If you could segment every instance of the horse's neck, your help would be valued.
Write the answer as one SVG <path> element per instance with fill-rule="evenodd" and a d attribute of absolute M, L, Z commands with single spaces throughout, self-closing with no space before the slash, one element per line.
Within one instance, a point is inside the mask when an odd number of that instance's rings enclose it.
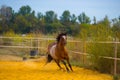
<path fill-rule="evenodd" d="M 65 50 L 65 46 L 64 46 L 59 43 L 58 42 L 57 47 L 58 49 L 64 51 Z"/>

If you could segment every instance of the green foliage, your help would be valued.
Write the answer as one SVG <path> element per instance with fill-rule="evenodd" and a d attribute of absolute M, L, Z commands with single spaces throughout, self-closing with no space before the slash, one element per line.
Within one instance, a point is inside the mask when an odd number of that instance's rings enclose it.
<path fill-rule="evenodd" d="M 53 12 L 55 11 L 47 11 L 45 17 L 46 24 L 47 23 L 52 23 L 56 21 L 57 21 L 57 15 Z"/>
<path fill-rule="evenodd" d="M 60 18 L 61 23 L 65 25 L 66 23 L 66 25 L 69 24 L 70 20 L 70 16 L 71 18 L 70 13 L 68 10 L 65 10 Z"/>
<path fill-rule="evenodd" d="M 3 34 L 3 36 L 8 37 L 15 37 L 16 35 L 13 30 L 11 30 Z"/>
<path fill-rule="evenodd" d="M 94 24 L 98 23 L 96 21 L 96 17 L 94 15 L 93 20 L 94 21 L 93 24 Z"/>
<path fill-rule="evenodd" d="M 34 15 L 36 14 L 34 10 L 33 11 L 29 5 L 25 5 L 27 6 L 22 6 L 17 13 L 12 10 L 13 9 L 6 6 L 1 7 L 0 12 L 1 13 L 0 16 L 1 21 L 0 22 L 0 33 L 2 34 L 11 30 L 11 29 L 16 33 L 20 34 L 24 34 L 32 32 L 36 32 L 46 34 L 56 33 L 64 31 L 68 32 L 68 34 L 73 35 L 74 35 L 78 34 L 80 30 L 77 22 L 75 21 L 77 21 L 77 17 L 73 13 L 72 16 L 68 10 L 64 11 L 61 17 L 60 18 L 60 19 L 57 18 L 57 14 L 53 11 L 47 11 L 44 16 L 41 12 L 38 12 L 37 16 Z M 6 13 L 7 14 L 2 14 L 2 13 Z M 7 15 L 9 16 L 4 16 Z M 6 10 L 3 10 L 4 9 Z"/>
<path fill-rule="evenodd" d="M 113 80 L 120 80 L 120 75 L 114 75 L 113 78 Z"/>
<path fill-rule="evenodd" d="M 99 23 L 97 23 L 97 25 L 86 24 L 82 24 L 80 25 L 81 31 L 80 32 L 80 36 L 82 39 L 89 40 L 102 41 L 106 41 L 113 40 L 114 36 L 113 38 L 113 34 L 114 34 L 110 27 L 110 24 L 108 27 L 108 23 L 105 23 L 104 20 Z"/>
<path fill-rule="evenodd" d="M 91 21 L 89 17 L 83 12 L 84 13 L 81 13 L 78 17 L 79 22 L 82 24 L 90 24 Z"/>
<path fill-rule="evenodd" d="M 114 53 L 113 55 L 114 51 L 114 45 L 105 43 L 101 44 L 103 43 L 99 43 L 95 42 L 97 43 L 92 43 L 88 45 L 88 51 L 91 56 L 91 59 L 90 59 L 92 63 L 93 68 L 101 72 L 108 73 L 114 72 L 110 70 L 113 70 L 113 60 L 109 59 L 102 58 L 104 57 L 102 56 L 110 57 L 108 56 L 113 57 Z"/>
<path fill-rule="evenodd" d="M 17 28 L 15 30 L 16 33 L 22 33 L 20 32 L 25 33 L 26 33 L 30 32 L 30 28 L 31 24 L 24 16 L 20 15 L 16 17 L 15 20 L 16 26 Z"/>
<path fill-rule="evenodd" d="M 37 16 L 38 20 L 42 20 L 44 17 L 42 13 L 40 12 L 38 12 Z"/>
<path fill-rule="evenodd" d="M 14 42 L 14 44 L 24 41 L 22 40 L 24 39 L 20 38 L 20 35 L 13 33 L 15 32 L 11 30 L 3 34 L 4 37 L 10 37 L 10 38 L 5 39 L 7 38 L 3 38 L 4 44 L 11 44 L 11 46 Z M 16 37 L 13 39 L 11 37 L 12 37 Z M 19 37 L 19 38 L 15 38 L 17 37 Z M 11 43 L 12 41 L 13 43 Z"/>
<path fill-rule="evenodd" d="M 71 18 L 71 23 L 74 24 L 76 23 L 77 18 L 74 13 L 73 15 L 72 13 Z"/>
<path fill-rule="evenodd" d="M 114 36 L 118 38 L 119 40 L 120 38 L 120 18 L 117 19 L 117 18 L 113 19 L 112 18 L 113 24 L 113 25 L 112 29 L 114 33 Z"/>
<path fill-rule="evenodd" d="M 68 32 L 68 34 L 70 34 L 74 36 L 77 36 L 75 35 L 79 34 L 80 30 L 80 28 L 78 24 L 73 24 L 72 26 L 71 24 Z"/>
<path fill-rule="evenodd" d="M 103 20 L 100 21 L 96 24 L 101 24 L 105 27 L 108 27 L 109 29 L 110 25 L 110 22 L 108 18 L 108 16 L 105 16 Z"/>
<path fill-rule="evenodd" d="M 95 35 L 94 34 L 97 32 L 98 35 L 102 32 L 100 32 L 98 33 L 96 28 L 96 31 L 92 32 L 91 28 L 88 28 L 93 26 L 100 27 L 100 26 L 104 28 L 104 27 L 110 29 L 109 27 L 111 27 L 110 21 L 108 17 L 106 15 L 105 17 L 102 21 L 98 21 L 98 24 L 94 15 L 94 20 L 93 20 L 95 25 L 90 24 L 91 21 L 89 17 L 83 12 L 78 16 L 77 16 L 74 14 L 71 15 L 70 11 L 69 10 L 65 10 L 61 16 L 60 15 L 60 19 L 58 19 L 57 14 L 53 11 L 46 11 L 45 15 L 44 15 L 40 12 L 37 13 L 37 15 L 37 16 L 35 15 L 36 13 L 34 10 L 33 11 L 29 5 L 26 5 L 21 7 L 18 12 L 14 12 L 14 11 L 11 7 L 3 6 L 0 9 L 0 20 L 1 18 L 0 25 L 0 34 L 2 34 L 11 30 L 11 29 L 16 33 L 24 34 L 32 32 L 37 32 L 45 34 L 48 34 L 65 31 L 69 34 L 73 36 L 78 35 L 80 33 L 81 36 L 85 38 L 86 36 L 86 39 L 89 38 L 94 35 L 95 36 L 98 37 Z M 113 24 L 112 31 L 113 29 L 114 35 L 115 36 L 117 36 L 120 40 L 120 35 L 119 37 L 120 32 L 119 27 L 120 20 L 119 18 L 117 19 L 113 19 Z M 103 35 L 105 33 L 104 31 Z M 79 22 L 76 21 L 78 20 Z M 90 27 L 85 27 L 88 26 Z"/>
<path fill-rule="evenodd" d="M 30 14 L 31 12 L 31 7 L 27 5 L 28 6 L 22 6 L 19 11 L 19 14 L 24 16 Z"/>
<path fill-rule="evenodd" d="M 113 73 L 114 65 L 113 67 L 114 62 L 115 61 L 111 59 L 107 59 L 103 58 L 103 56 L 110 57 L 114 57 L 114 54 L 115 44 L 109 43 L 99 43 L 102 42 L 113 41 L 115 37 L 114 36 L 115 34 L 113 30 L 111 29 L 109 21 L 106 17 L 105 19 L 101 21 L 94 25 L 86 24 L 81 24 L 80 27 L 81 28 L 80 32 L 80 36 L 83 41 L 91 41 L 91 43 L 87 43 L 87 47 L 86 50 L 87 48 L 86 52 L 90 54 L 92 56 L 88 59 L 90 59 L 90 63 L 91 67 L 95 69 L 100 71 L 101 72 L 109 73 Z M 120 49 L 119 51 L 120 46 L 118 45 L 117 55 L 118 53 L 117 57 L 120 57 L 119 52 L 120 54 Z M 120 67 L 119 63 L 120 63 L 118 60 L 117 69 L 118 70 L 117 73 L 119 73 L 120 69 Z"/>

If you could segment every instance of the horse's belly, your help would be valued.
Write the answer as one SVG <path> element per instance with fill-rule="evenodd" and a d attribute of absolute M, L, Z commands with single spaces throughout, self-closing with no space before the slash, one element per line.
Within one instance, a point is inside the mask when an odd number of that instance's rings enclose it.
<path fill-rule="evenodd" d="M 51 54 L 52 58 L 57 59 L 57 55 L 56 57 L 55 52 L 56 45 L 53 45 L 50 50 L 50 56 Z"/>

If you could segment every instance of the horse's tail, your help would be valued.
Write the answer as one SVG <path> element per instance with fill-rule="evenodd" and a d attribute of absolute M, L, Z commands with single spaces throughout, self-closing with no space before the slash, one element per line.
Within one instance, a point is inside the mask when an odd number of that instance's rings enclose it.
<path fill-rule="evenodd" d="M 46 66 L 48 62 L 49 64 L 53 59 L 50 54 L 49 55 L 47 51 L 46 56 L 46 62 L 43 66 L 44 68 L 45 64 Z"/>
<path fill-rule="evenodd" d="M 45 65 L 44 66 L 48 63 L 50 63 L 53 59 L 50 54 L 49 55 L 47 51 L 47 53 L 46 60 L 47 58 Z"/>
<path fill-rule="evenodd" d="M 51 55 L 49 54 L 47 54 L 47 63 L 50 63 L 53 59 Z"/>

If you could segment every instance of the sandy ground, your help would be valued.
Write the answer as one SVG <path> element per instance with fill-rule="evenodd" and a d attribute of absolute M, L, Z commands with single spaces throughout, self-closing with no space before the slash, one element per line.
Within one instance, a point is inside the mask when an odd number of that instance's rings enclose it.
<path fill-rule="evenodd" d="M 73 68 L 74 72 L 69 72 L 69 73 L 65 71 L 61 70 L 59 70 L 59 69 L 55 63 L 53 62 L 50 63 L 46 65 L 44 65 L 45 63 L 45 58 L 41 58 L 36 60 L 32 60 L 22 61 L 21 58 L 19 58 L 15 57 L 19 60 L 13 61 L 15 60 L 9 60 L 11 61 L 7 60 L 3 61 L 3 59 L 1 58 L 0 62 L 0 80 L 112 80 L 112 76 L 106 74 L 102 74 L 96 71 L 94 71 L 86 69 L 73 66 Z M 0 57 L 3 57 L 4 56 L 0 56 Z M 10 56 L 7 57 L 10 58 Z M 12 55 L 11 58 L 13 58 Z M 62 67 L 64 67 L 63 64 Z"/>

